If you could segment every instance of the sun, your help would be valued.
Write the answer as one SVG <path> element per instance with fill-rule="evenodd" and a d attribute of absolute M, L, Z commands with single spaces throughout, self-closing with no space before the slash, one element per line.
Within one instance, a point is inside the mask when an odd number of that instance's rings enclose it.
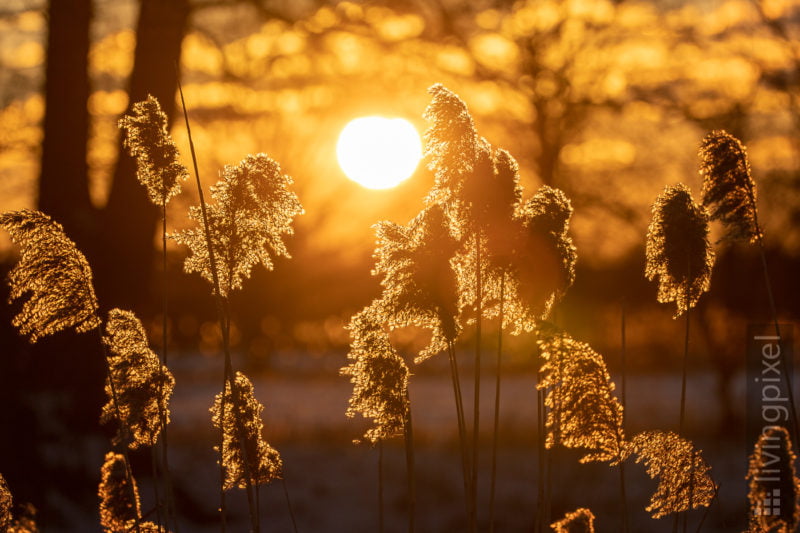
<path fill-rule="evenodd" d="M 348 178 L 369 189 L 388 189 L 396 186 L 413 174 L 422 156 L 422 147 L 419 134 L 410 122 L 401 118 L 390 119 L 378 116 L 368 116 L 354 119 L 347 124 L 340 134 L 337 145 L 337 156 L 339 164 Z"/>

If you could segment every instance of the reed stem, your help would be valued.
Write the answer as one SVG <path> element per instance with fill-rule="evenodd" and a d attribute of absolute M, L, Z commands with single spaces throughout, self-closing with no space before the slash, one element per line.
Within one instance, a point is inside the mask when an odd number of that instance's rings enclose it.
<path fill-rule="evenodd" d="M 462 469 L 467 520 L 470 521 L 472 514 L 472 505 L 470 485 L 471 480 L 468 445 L 466 433 L 464 412 L 462 394 L 460 386 L 460 380 L 455 351 L 455 347 L 452 341 L 448 341 L 448 355 L 450 363 L 452 382 L 456 406 L 460 449 L 461 449 Z"/>
<path fill-rule="evenodd" d="M 483 296 L 482 277 L 481 234 L 480 226 L 476 223 L 475 238 L 476 284 L 476 338 L 474 370 L 474 399 L 473 422 L 473 440 L 471 474 L 471 508 L 470 529 L 473 533 L 477 532 L 477 493 L 480 426 L 480 399 L 481 377 L 481 344 L 482 300 Z"/>
<path fill-rule="evenodd" d="M 253 499 L 252 478 L 246 449 L 245 434 L 241 418 L 241 407 L 235 383 L 231 360 L 229 335 L 230 317 L 227 307 L 227 300 L 222 296 L 214 249 L 211 236 L 206 204 L 199 175 L 196 153 L 191 133 L 187 110 L 180 80 L 178 80 L 178 86 L 187 132 L 197 185 L 206 242 L 209 258 L 216 304 L 223 342 L 224 356 L 224 375 L 230 387 L 234 413 L 245 472 L 246 492 L 252 527 L 256 533 L 260 532 L 258 515 L 256 511 Z M 223 385 L 221 408 L 221 427 L 224 435 L 225 389 Z M 223 515 L 222 524 L 223 532 L 225 528 L 225 502 L 224 489 L 221 485 L 221 498 L 222 502 L 221 511 Z M 220 459 L 220 467 L 224 485 L 224 463 Z M 220 442 L 220 454 L 222 455 L 224 441 Z"/>
<path fill-rule="evenodd" d="M 504 321 L 505 272 L 504 270 L 501 275 L 500 306 L 499 313 L 498 341 L 496 363 L 495 386 L 494 421 L 492 445 L 491 476 L 489 510 L 489 529 L 490 533 L 494 533 L 495 511 L 496 481 L 497 473 L 497 454 L 499 431 L 500 405 L 501 385 L 501 374 L 502 344 Z"/>

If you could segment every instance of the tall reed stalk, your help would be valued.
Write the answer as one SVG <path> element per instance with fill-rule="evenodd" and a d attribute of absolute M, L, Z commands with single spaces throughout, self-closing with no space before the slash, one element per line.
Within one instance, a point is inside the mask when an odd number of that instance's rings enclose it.
<path fill-rule="evenodd" d="M 494 416 L 494 421 L 492 443 L 491 476 L 489 511 L 489 527 L 490 533 L 494 533 L 495 521 L 495 502 L 497 470 L 497 453 L 499 434 L 500 404 L 501 386 L 502 354 L 502 344 L 504 321 L 505 285 L 506 282 L 505 271 L 501 272 L 501 281 L 499 311 L 498 341 L 496 358 L 495 381 Z"/>
<path fill-rule="evenodd" d="M 450 366 L 453 391 L 456 406 L 459 441 L 461 456 L 466 516 L 468 524 L 472 513 L 472 508 L 474 505 L 470 488 L 471 480 L 469 454 L 469 445 L 467 440 L 464 413 L 462 394 L 460 384 L 460 380 L 454 345 L 453 341 L 448 341 L 448 355 Z"/>
<path fill-rule="evenodd" d="M 474 393 L 473 428 L 472 458 L 471 471 L 471 502 L 470 531 L 475 533 L 478 527 L 477 504 L 477 496 L 480 440 L 480 405 L 481 371 L 482 318 L 483 310 L 482 304 L 483 292 L 481 242 L 482 233 L 480 229 L 480 225 L 476 224 L 475 233 L 476 291 L 476 338 L 474 366 Z"/>
<path fill-rule="evenodd" d="M 247 500 L 250 513 L 251 525 L 256 533 L 260 532 L 259 519 L 255 505 L 252 486 L 250 468 L 240 416 L 241 410 L 237 389 L 235 386 L 230 351 L 230 322 L 226 299 L 222 296 L 214 248 L 211 237 L 207 208 L 199 175 L 199 171 L 195 149 L 191 134 L 190 124 L 180 81 L 178 85 L 194 169 L 202 216 L 203 226 L 209 258 L 214 293 L 219 323 L 222 335 L 224 356 L 223 391 L 226 383 L 230 386 L 241 449 L 244 461 Z M 220 493 L 222 520 L 221 524 L 222 530 L 226 531 L 225 513 L 226 507 L 224 488 L 225 476 L 223 461 L 220 459 L 220 472 L 221 476 Z M 220 424 L 220 455 L 223 451 L 224 431 L 224 424 Z M 224 420 L 226 405 L 225 394 L 222 394 L 221 411 L 221 416 Z"/>

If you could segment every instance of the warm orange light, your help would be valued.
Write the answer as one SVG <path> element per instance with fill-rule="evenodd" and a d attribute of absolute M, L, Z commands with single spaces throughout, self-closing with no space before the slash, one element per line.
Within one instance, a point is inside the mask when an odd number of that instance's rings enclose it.
<path fill-rule="evenodd" d="M 348 123 L 340 134 L 337 146 L 337 155 L 339 163 L 345 174 L 352 180 L 367 188 L 374 189 L 387 189 L 397 185 L 412 175 L 416 168 L 422 155 L 422 148 L 419 134 L 411 123 L 404 119 L 391 119 L 375 116 L 356 118 Z"/>

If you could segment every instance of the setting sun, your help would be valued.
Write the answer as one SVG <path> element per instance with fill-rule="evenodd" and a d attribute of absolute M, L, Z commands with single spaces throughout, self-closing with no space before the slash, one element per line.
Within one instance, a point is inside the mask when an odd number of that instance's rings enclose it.
<path fill-rule="evenodd" d="M 422 155 L 422 148 L 419 134 L 411 123 L 404 119 L 392 119 L 375 116 L 356 118 L 348 123 L 342 131 L 337 144 L 337 158 L 344 173 L 352 180 L 367 188 L 374 189 L 387 189 L 397 185 L 412 175 L 416 168 Z"/>

